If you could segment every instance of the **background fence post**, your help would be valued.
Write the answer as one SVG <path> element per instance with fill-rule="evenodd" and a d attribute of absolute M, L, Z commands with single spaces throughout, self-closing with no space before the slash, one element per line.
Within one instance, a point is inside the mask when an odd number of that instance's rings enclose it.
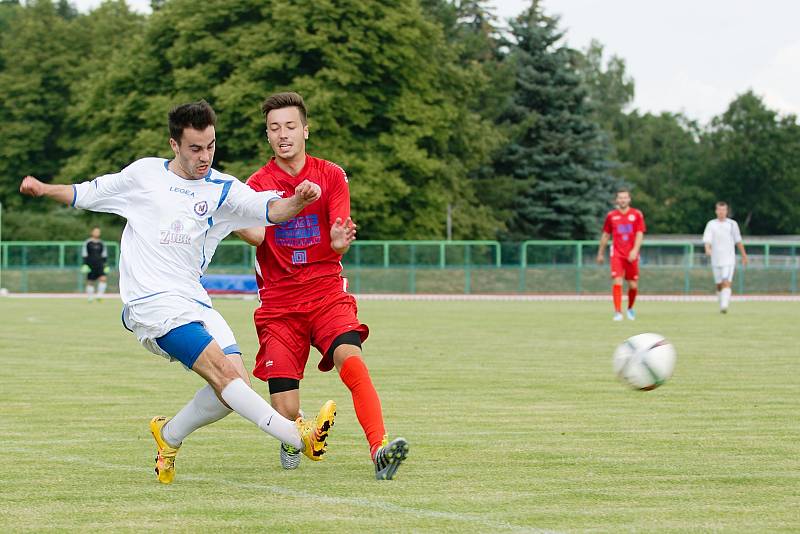
<path fill-rule="evenodd" d="M 580 295 L 582 292 L 582 270 L 583 264 L 582 243 L 577 241 L 576 246 L 576 294 Z"/>
<path fill-rule="evenodd" d="M 471 294 L 471 250 L 470 245 L 465 245 L 465 281 L 464 294 Z"/>
<path fill-rule="evenodd" d="M 410 247 L 409 270 L 409 290 L 410 294 L 416 294 L 416 272 L 415 268 L 416 260 L 416 249 L 414 244 L 411 244 Z"/>

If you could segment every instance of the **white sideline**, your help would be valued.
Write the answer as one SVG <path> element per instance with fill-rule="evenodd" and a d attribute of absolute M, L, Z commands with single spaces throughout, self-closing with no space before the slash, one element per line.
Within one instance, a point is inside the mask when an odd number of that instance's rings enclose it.
<path fill-rule="evenodd" d="M 353 294 L 358 300 L 371 301 L 605 301 L 610 300 L 610 295 L 605 294 L 444 294 Z M 662 294 L 660 295 L 639 295 L 636 300 L 643 301 L 682 302 L 712 302 L 717 300 L 716 295 L 698 295 Z M 800 295 L 782 294 L 771 294 L 737 295 L 733 294 L 732 300 L 738 302 L 800 302 Z M 86 293 L 9 293 L 5 298 L 32 299 L 86 299 Z M 255 294 L 212 294 L 212 298 L 252 300 L 257 299 Z M 119 294 L 106 293 L 104 300 L 119 302 Z"/>

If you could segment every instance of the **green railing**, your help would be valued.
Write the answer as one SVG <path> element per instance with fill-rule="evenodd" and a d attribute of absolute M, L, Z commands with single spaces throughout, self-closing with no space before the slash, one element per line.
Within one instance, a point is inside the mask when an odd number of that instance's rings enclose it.
<path fill-rule="evenodd" d="M 608 265 L 595 264 L 598 241 L 528 241 L 516 244 L 493 241 L 356 241 L 343 259 L 344 272 L 354 293 L 606 293 L 609 282 Z M 13 292 L 82 291 L 84 279 L 80 272 L 82 242 L 5 242 L 0 245 L 1 284 Z M 710 270 L 700 241 L 646 241 L 641 250 L 641 292 L 646 293 L 666 293 L 701 294 L 713 291 Z M 797 294 L 800 265 L 800 243 L 772 241 L 746 245 L 751 264 L 745 269 L 738 267 L 735 278 L 736 293 L 776 293 Z M 220 245 L 209 268 L 210 273 L 247 274 L 253 271 L 255 249 L 237 240 L 227 240 Z M 106 242 L 109 248 L 110 290 L 116 289 L 119 248 L 118 243 Z"/>

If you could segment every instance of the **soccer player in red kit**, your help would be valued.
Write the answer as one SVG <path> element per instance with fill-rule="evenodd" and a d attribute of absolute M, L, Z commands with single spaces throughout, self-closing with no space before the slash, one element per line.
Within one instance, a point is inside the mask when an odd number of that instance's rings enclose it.
<path fill-rule="evenodd" d="M 606 216 L 597 256 L 597 262 L 601 265 L 604 261 L 604 252 L 610 236 L 612 240 L 612 248 L 610 256 L 611 276 L 613 280 L 612 291 L 615 313 L 613 321 L 621 321 L 623 317 L 621 309 L 622 301 L 622 290 L 623 278 L 628 282 L 628 297 L 627 318 L 635 321 L 635 313 L 633 309 L 638 290 L 639 268 L 639 253 L 646 227 L 642 212 L 630 206 L 631 200 L 630 192 L 626 189 L 619 189 L 616 195 L 617 209 L 610 211 Z"/>
<path fill-rule="evenodd" d="M 238 234 L 256 247 L 256 272 L 261 305 L 253 314 L 260 345 L 253 374 L 268 383 L 271 403 L 278 412 L 296 418 L 300 413 L 299 386 L 312 344 L 320 353 L 319 371 L 327 372 L 336 367 L 340 378 L 351 392 L 356 415 L 366 435 L 377 479 L 392 479 L 408 451 L 408 442 L 401 437 L 389 442 L 385 430 L 380 401 L 362 357 L 361 346 L 369 334 L 368 326 L 359 322 L 355 299 L 346 292 L 346 281 L 341 276 L 341 258 L 355 238 L 356 228 L 350 217 L 350 201 L 347 176 L 342 168 L 331 162 L 309 156 L 305 151 L 308 134 L 306 105 L 298 93 L 278 93 L 267 98 L 262 106 L 267 128 L 267 136 L 274 154 L 268 163 L 252 175 L 247 182 L 255 191 L 275 191 L 282 197 L 292 197 L 296 186 L 306 179 L 317 184 L 322 188 L 322 197 L 288 222 L 269 227 L 248 229 Z M 287 469 L 297 468 L 300 452 L 283 446 L 280 451 L 281 465 Z"/>

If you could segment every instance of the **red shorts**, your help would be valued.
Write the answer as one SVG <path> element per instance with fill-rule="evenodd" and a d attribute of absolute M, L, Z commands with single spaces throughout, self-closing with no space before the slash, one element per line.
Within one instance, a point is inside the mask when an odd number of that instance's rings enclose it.
<path fill-rule="evenodd" d="M 285 378 L 302 379 L 312 344 L 322 355 L 318 367 L 322 372 L 330 371 L 334 366 L 332 356 L 326 354 L 335 339 L 340 335 L 350 331 L 358 332 L 363 343 L 370 333 L 367 325 L 360 323 L 357 317 L 357 308 L 355 297 L 343 291 L 327 295 L 321 300 L 275 309 L 260 307 L 253 313 L 260 346 L 252 375 L 264 381 L 270 378 Z"/>
<path fill-rule="evenodd" d="M 611 276 L 613 278 L 624 277 L 625 280 L 632 281 L 638 280 L 639 276 L 639 263 L 638 258 L 632 262 L 625 258 L 614 256 L 610 258 Z"/>

